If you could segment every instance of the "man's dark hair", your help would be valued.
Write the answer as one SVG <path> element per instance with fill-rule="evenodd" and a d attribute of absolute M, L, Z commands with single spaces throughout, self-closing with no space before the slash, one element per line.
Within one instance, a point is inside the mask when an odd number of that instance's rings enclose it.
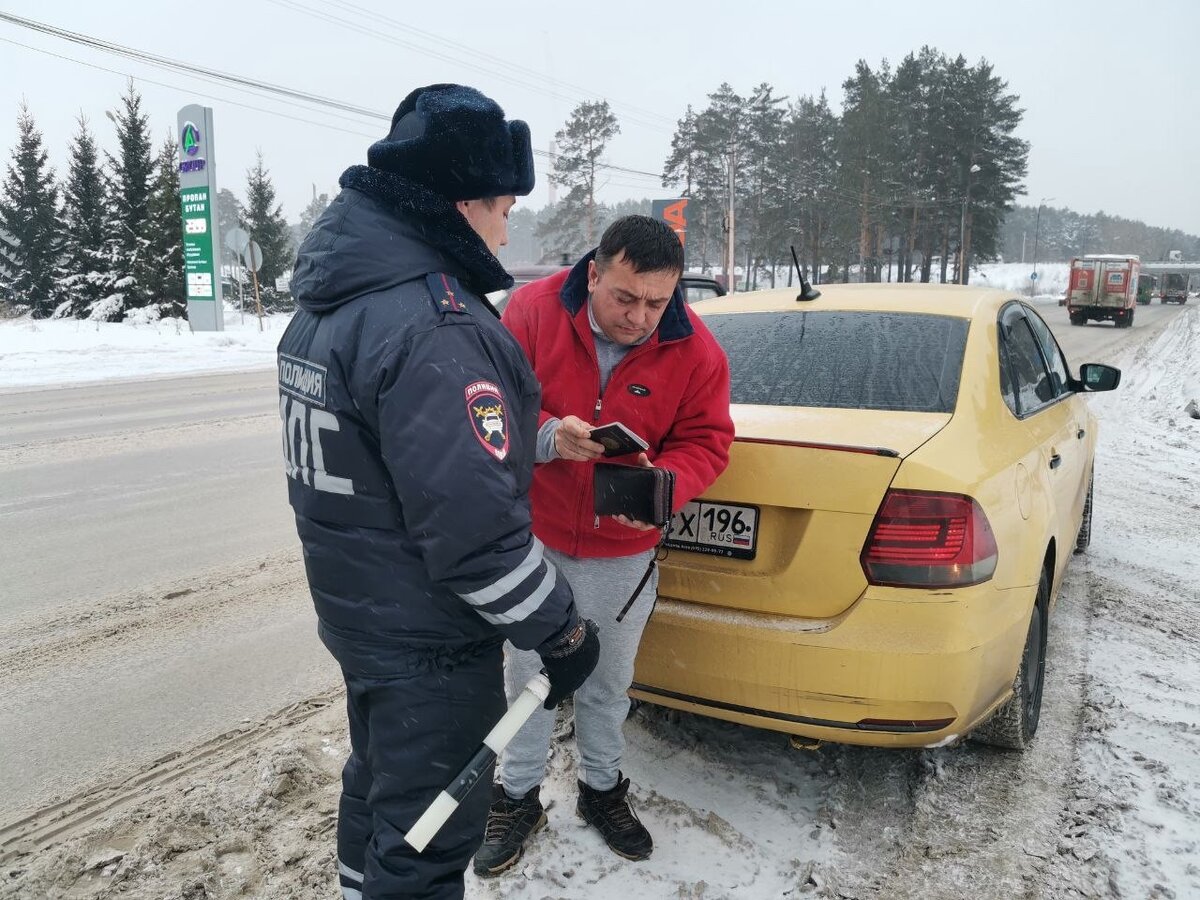
<path fill-rule="evenodd" d="M 682 273 L 684 266 L 684 249 L 676 233 L 664 221 L 641 215 L 629 215 L 614 221 L 603 233 L 595 259 L 598 269 L 603 271 L 610 262 L 624 254 L 624 259 L 637 273 L 670 271 Z"/>

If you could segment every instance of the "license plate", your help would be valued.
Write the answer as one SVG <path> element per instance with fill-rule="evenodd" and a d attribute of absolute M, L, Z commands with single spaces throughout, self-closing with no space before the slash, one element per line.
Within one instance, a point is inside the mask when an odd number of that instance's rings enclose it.
<path fill-rule="evenodd" d="M 671 526 L 665 545 L 670 548 L 740 559 L 754 559 L 756 554 L 759 509 L 753 506 L 702 501 L 692 501 L 672 516 Z"/>

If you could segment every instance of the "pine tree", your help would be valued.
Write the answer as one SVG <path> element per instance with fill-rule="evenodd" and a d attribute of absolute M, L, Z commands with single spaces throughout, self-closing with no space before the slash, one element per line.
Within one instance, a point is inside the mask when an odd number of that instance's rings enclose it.
<path fill-rule="evenodd" d="M 63 190 L 63 207 L 64 243 L 60 283 L 65 298 L 71 304 L 64 313 L 80 318 L 101 298 L 104 266 L 103 257 L 107 214 L 104 178 L 95 141 L 87 126 L 86 118 L 81 114 L 78 119 L 78 130 L 71 142 L 67 181 Z"/>
<path fill-rule="evenodd" d="M 559 150 L 554 162 L 554 178 L 557 184 L 566 188 L 567 192 L 558 205 L 554 217 L 537 234 L 548 241 L 545 250 L 554 254 L 565 253 L 572 257 L 595 245 L 599 237 L 599 222 L 601 217 L 596 198 L 598 172 L 604 166 L 603 158 L 608 142 L 621 130 L 616 118 L 612 113 L 607 101 L 579 103 L 563 128 L 555 134 Z"/>
<path fill-rule="evenodd" d="M 149 253 L 150 266 L 147 291 L 161 316 L 183 316 L 186 312 L 186 299 L 184 287 L 184 262 L 182 248 L 183 241 L 177 142 L 170 135 L 162 145 L 158 154 L 156 175 L 148 207 Z"/>
<path fill-rule="evenodd" d="M 706 271 L 709 267 L 709 253 L 711 229 L 708 224 L 710 220 L 720 222 L 721 214 L 719 209 L 713 209 L 710 198 L 698 189 L 704 161 L 699 141 L 697 115 L 689 103 L 683 118 L 678 121 L 671 145 L 672 149 L 663 167 L 662 184 L 664 188 L 677 187 L 681 196 L 689 198 L 688 216 L 687 265 Z"/>
<path fill-rule="evenodd" d="M 959 281 L 967 284 L 972 255 L 992 259 L 998 251 L 1000 225 L 1016 194 L 1025 190 L 1022 181 L 1027 171 L 1029 144 L 1013 135 L 1022 118 L 1022 111 L 1015 106 L 1019 98 L 1007 92 L 1007 83 L 994 74 L 994 69 L 985 59 L 969 69 L 962 122 L 967 131 L 961 140 L 958 172 L 960 176 L 959 195 L 964 199 L 959 229 L 963 240 L 960 254 L 966 265 Z"/>
<path fill-rule="evenodd" d="M 886 60 L 876 72 L 863 60 L 858 60 L 854 75 L 843 83 L 844 94 L 842 144 L 839 149 L 843 178 L 843 191 L 858 198 L 858 262 L 864 281 L 880 281 L 880 264 L 878 228 L 881 218 L 881 202 L 888 197 L 884 184 L 889 162 L 889 109 L 886 94 L 891 76 Z"/>
<path fill-rule="evenodd" d="M 779 176 L 778 195 L 787 204 L 783 214 L 783 230 L 790 245 L 794 245 L 805 275 L 812 281 L 819 281 L 825 258 L 830 251 L 830 236 L 839 215 L 847 206 L 837 195 L 837 151 L 840 121 L 830 108 L 824 91 L 816 99 L 809 96 L 799 98 L 790 111 L 784 129 L 782 159 Z"/>
<path fill-rule="evenodd" d="M 786 213 L 780 203 L 777 186 L 782 170 L 784 109 L 785 98 L 775 95 L 771 85 L 763 83 L 756 87 L 748 100 L 746 114 L 746 160 L 742 172 L 743 192 L 747 199 L 744 221 L 748 244 L 746 254 L 751 263 L 746 274 L 747 287 L 758 288 L 758 272 L 766 267 L 773 285 L 775 264 L 779 261 Z"/>
<path fill-rule="evenodd" d="M 47 165 L 48 156 L 30 110 L 22 102 L 18 117 L 19 138 L 0 196 L 0 266 L 3 270 L 6 292 L 17 306 L 29 308 L 36 319 L 53 315 L 60 302 L 57 280 L 59 260 L 62 251 L 61 224 L 58 205 L 58 191 L 53 172 Z"/>
<path fill-rule="evenodd" d="M 696 139 L 700 154 L 700 164 L 696 172 L 696 195 L 709 210 L 707 227 L 711 230 L 715 245 L 720 248 L 715 255 L 722 260 L 722 268 L 731 278 L 737 264 L 737 239 L 746 232 L 739 216 L 743 207 L 745 185 L 741 175 L 741 166 L 744 160 L 748 136 L 745 110 L 746 102 L 728 83 L 722 83 L 714 92 L 708 95 L 709 105 L 696 118 Z M 735 242 L 733 259 L 728 258 L 727 251 L 731 211 Z M 731 173 L 733 177 L 733 196 L 729 196 Z"/>
<path fill-rule="evenodd" d="M 670 154 L 664 164 L 662 182 L 664 187 L 677 186 L 681 188 L 681 196 L 691 197 L 696 178 L 696 171 L 699 165 L 696 126 L 696 115 L 690 103 L 686 109 L 684 117 L 678 120 L 676 131 L 672 138 Z"/>
<path fill-rule="evenodd" d="M 883 186 L 888 197 L 888 208 L 881 217 L 887 236 L 889 279 L 892 261 L 897 263 L 896 281 L 910 281 L 919 236 L 937 203 L 938 160 L 935 151 L 937 143 L 934 131 L 938 120 L 938 109 L 931 101 L 935 77 L 944 60 L 942 55 L 925 46 L 919 54 L 908 54 L 898 66 L 886 92 L 888 127 L 890 136 L 887 176 Z"/>
<path fill-rule="evenodd" d="M 110 177 L 108 239 L 105 251 L 109 266 L 105 296 L 94 305 L 91 312 L 93 319 L 118 320 L 129 310 L 146 306 L 150 301 L 148 286 L 151 264 L 148 236 L 149 201 L 154 174 L 148 118 L 141 110 L 141 99 L 131 81 L 122 100 L 122 108 L 114 114 L 119 150 L 118 156 L 108 155 Z"/>
<path fill-rule="evenodd" d="M 291 269 L 294 258 L 289 229 L 283 215 L 281 205 L 276 203 L 276 193 L 260 151 L 255 166 L 247 172 L 247 202 L 245 214 L 245 227 L 254 242 L 258 244 L 262 253 L 262 264 L 257 274 L 261 289 L 274 292 L 275 279 Z"/>

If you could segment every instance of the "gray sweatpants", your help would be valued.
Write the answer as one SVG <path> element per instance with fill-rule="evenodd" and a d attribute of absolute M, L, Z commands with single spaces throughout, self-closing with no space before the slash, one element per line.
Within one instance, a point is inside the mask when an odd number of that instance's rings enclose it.
<path fill-rule="evenodd" d="M 597 622 L 601 649 L 597 667 L 574 696 L 575 731 L 580 760 L 579 777 L 591 788 L 604 791 L 616 786 L 624 745 L 623 726 L 629 707 L 627 691 L 632 682 L 635 656 L 657 592 L 658 567 L 621 623 L 614 621 L 644 573 L 654 550 L 626 557 L 581 559 L 546 549 L 544 553 L 570 585 L 580 614 Z M 500 760 L 501 780 L 508 795 L 519 798 L 543 781 L 556 712 L 539 708 L 511 741 Z M 541 660 L 535 652 L 518 650 L 510 644 L 505 644 L 505 685 L 510 704 L 530 677 L 541 669 Z"/>

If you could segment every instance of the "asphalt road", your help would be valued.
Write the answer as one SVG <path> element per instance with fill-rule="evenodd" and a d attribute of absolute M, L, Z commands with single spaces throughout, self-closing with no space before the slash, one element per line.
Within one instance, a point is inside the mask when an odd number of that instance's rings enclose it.
<path fill-rule="evenodd" d="M 153 761 L 336 685 L 339 674 L 317 640 L 286 495 L 280 455 L 273 371 L 201 376 L 0 394 L 0 586 L 0 821 Z M 1132 344 L 1153 336 L 1180 307 L 1140 306 L 1133 329 L 1117 329 L 1109 324 L 1071 327 L 1063 309 L 1050 302 L 1037 305 L 1056 332 L 1070 363 L 1113 361 Z"/>
<path fill-rule="evenodd" d="M 273 371 L 247 374 L 201 376 L 0 394 L 0 586 L 0 819 L 98 779 L 120 774 L 325 689 L 337 681 L 337 672 L 317 639 L 279 457 L 278 414 Z"/>
<path fill-rule="evenodd" d="M 1136 308 L 1133 326 L 1121 330 L 1111 323 L 1090 322 L 1083 326 L 1070 326 L 1066 308 L 1058 306 L 1055 300 L 1039 300 L 1033 304 L 1054 332 L 1074 374 L 1078 374 L 1078 366 L 1084 362 L 1114 363 L 1129 345 L 1151 338 L 1159 332 L 1166 323 L 1186 307 L 1154 303 Z"/>

